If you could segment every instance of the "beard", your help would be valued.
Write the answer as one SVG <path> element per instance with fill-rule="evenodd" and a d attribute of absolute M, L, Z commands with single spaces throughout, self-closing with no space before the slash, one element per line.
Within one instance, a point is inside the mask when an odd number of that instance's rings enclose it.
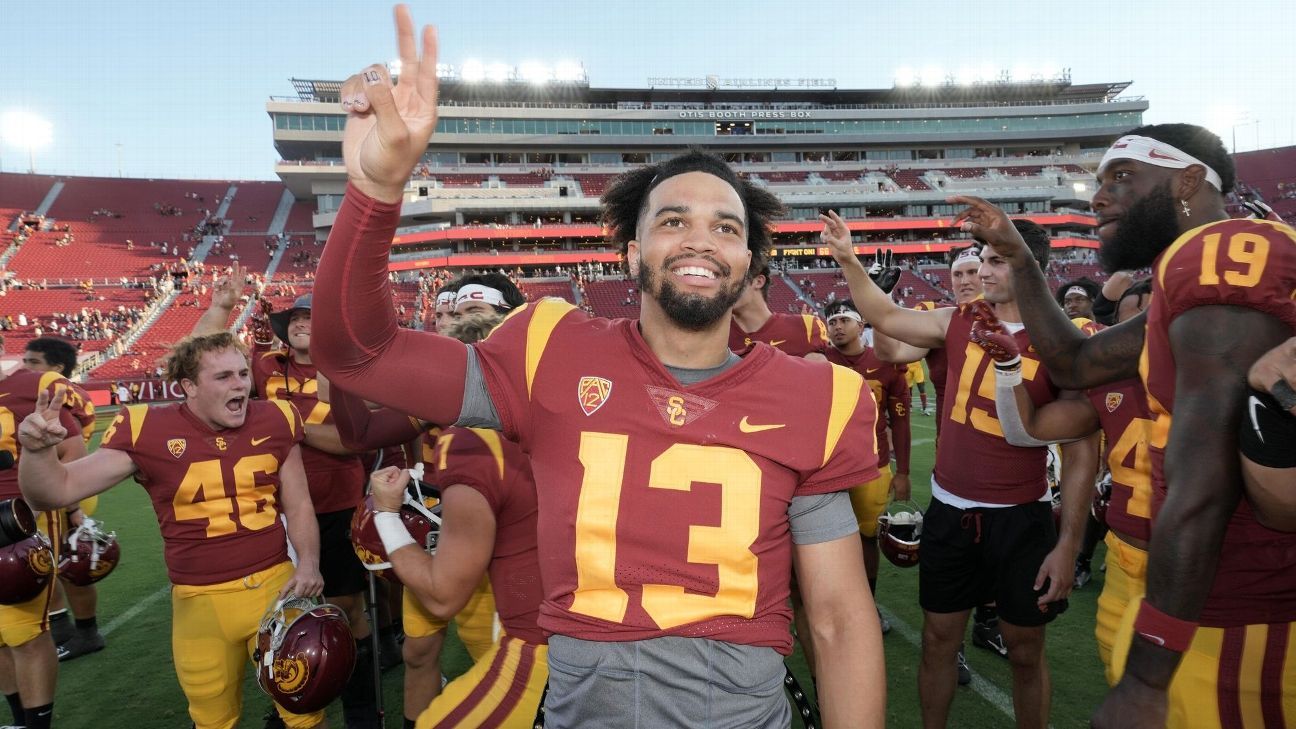
<path fill-rule="evenodd" d="M 1118 223 L 1118 229 L 1110 243 L 1101 242 L 1098 253 L 1099 261 L 1105 271 L 1112 273 L 1122 270 L 1135 270 L 1150 266 L 1161 252 L 1179 236 L 1178 219 L 1168 180 L 1129 207 Z"/>
<path fill-rule="evenodd" d="M 670 320 L 686 330 L 695 331 L 705 330 L 721 319 L 730 315 L 732 308 L 742 296 L 747 284 L 746 277 L 727 287 L 722 286 L 714 297 L 709 298 L 696 294 L 684 294 L 669 280 L 668 273 L 672 263 L 685 256 L 680 256 L 665 261 L 661 267 L 661 280 L 647 265 L 640 265 L 636 282 L 640 291 L 656 300 Z M 705 259 L 717 267 L 721 279 L 728 279 L 732 271 L 731 267 L 711 258 Z"/>

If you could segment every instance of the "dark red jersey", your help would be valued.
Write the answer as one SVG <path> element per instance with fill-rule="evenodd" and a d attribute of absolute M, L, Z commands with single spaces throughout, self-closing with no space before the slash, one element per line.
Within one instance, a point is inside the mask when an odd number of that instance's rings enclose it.
<path fill-rule="evenodd" d="M 841 491 L 878 477 L 873 439 L 876 410 L 860 376 L 850 370 L 786 355 L 764 345 L 753 346 L 733 367 L 703 382 L 682 386 L 644 342 L 636 321 L 591 318 L 560 299 L 545 299 L 515 311 L 486 341 L 474 345 L 506 436 L 516 440 L 530 457 L 540 500 L 539 543 L 545 595 L 540 626 L 552 633 L 600 641 L 646 639 L 666 635 L 701 637 L 791 651 L 789 592 L 792 545 L 787 511 L 793 497 Z"/>
<path fill-rule="evenodd" d="M 17 428 L 23 420 L 34 412 L 39 394 L 44 391 L 53 399 L 60 391 L 65 394 L 65 403 L 60 412 L 60 424 L 68 430 L 69 436 L 80 435 L 82 431 L 81 417 L 89 400 L 82 400 L 77 387 L 57 372 L 36 372 L 20 368 L 0 382 L 0 451 L 8 451 L 16 462 L 21 456 L 21 445 L 16 436 Z M 18 468 L 15 464 L 10 469 L 0 470 L 0 500 L 19 497 Z"/>
<path fill-rule="evenodd" d="M 885 467 L 891 459 L 890 441 L 887 432 L 889 426 L 895 439 L 904 441 L 897 442 L 895 447 L 898 473 L 909 473 L 910 437 L 909 423 L 910 401 L 909 390 L 905 376 L 906 366 L 882 362 L 871 347 L 866 347 L 861 354 L 854 356 L 845 355 L 833 346 L 824 353 L 830 362 L 853 370 L 863 376 L 872 393 L 879 414 L 875 430 L 879 467 Z"/>
<path fill-rule="evenodd" d="M 1170 340 L 1170 328 L 1177 317 L 1195 307 L 1223 305 L 1255 309 L 1274 316 L 1296 331 L 1296 231 L 1280 223 L 1250 219 L 1232 219 L 1211 223 L 1184 233 L 1159 256 L 1153 267 L 1153 295 L 1148 311 L 1146 340 L 1140 367 L 1154 421 L 1150 434 L 1154 516 L 1167 493 L 1164 462 L 1175 406 L 1176 366 Z M 1228 524 L 1212 589 L 1200 617 L 1202 624 L 1223 627 L 1262 623 L 1284 623 L 1296 620 L 1296 535 L 1269 530 L 1258 524 L 1248 501 L 1243 498 Z"/>
<path fill-rule="evenodd" d="M 455 427 L 445 430 L 438 439 L 436 482 L 442 490 L 461 483 L 475 490 L 486 499 L 496 519 L 495 546 L 488 570 L 500 623 L 509 635 L 533 643 L 548 642 L 538 624 L 540 604 L 543 598 L 537 543 L 537 505 L 535 484 L 527 457 L 516 444 L 503 438 L 497 431 Z"/>
<path fill-rule="evenodd" d="M 943 399 L 945 389 L 948 364 L 948 358 L 944 347 L 929 348 L 925 359 L 928 372 L 928 377 L 934 392 L 934 400 L 936 415 L 936 423 L 937 437 L 939 437 L 944 412 Z M 941 306 L 934 302 L 921 302 L 913 309 L 923 311 L 929 311 L 942 308 L 952 308 L 945 306 Z"/>
<path fill-rule="evenodd" d="M 298 363 L 288 349 L 266 349 L 258 347 L 252 352 L 252 370 L 256 392 L 262 398 L 287 402 L 296 407 L 306 425 L 333 425 L 331 406 L 318 398 L 317 370 L 314 365 Z M 330 513 L 355 507 L 362 498 L 366 479 L 363 463 L 357 455 L 337 456 L 303 444 L 302 456 L 316 513 Z"/>
<path fill-rule="evenodd" d="M 280 468 L 294 446 L 302 440 L 302 423 L 298 412 L 286 403 L 251 400 L 242 427 L 215 431 L 192 414 L 184 403 L 157 406 L 131 405 L 123 407 L 105 432 L 101 447 L 127 452 L 137 468 L 135 478 L 150 495 L 160 525 L 169 576 L 173 584 L 206 585 L 233 580 L 288 560 L 285 529 L 279 517 Z"/>
<path fill-rule="evenodd" d="M 735 319 L 730 320 L 729 348 L 734 351 L 742 351 L 756 342 L 763 342 L 790 355 L 800 357 L 813 352 L 822 353 L 831 348 L 827 335 L 826 326 L 822 320 L 813 314 L 790 314 L 774 313 L 758 330 L 751 332 L 744 332 Z"/>
<path fill-rule="evenodd" d="M 954 313 L 946 333 L 948 363 L 946 392 L 952 399 L 946 402 L 934 476 L 939 485 L 954 495 L 978 502 L 1009 505 L 1029 503 L 1040 499 L 1046 490 L 1046 447 L 1025 448 L 1010 445 L 1005 439 L 997 415 L 995 400 L 995 376 L 991 361 L 982 348 L 968 340 L 974 316 L 965 304 Z M 1058 392 L 1031 346 L 1026 331 L 1022 329 L 1013 335 L 1021 352 L 1023 381 L 1036 408 L 1054 400 Z"/>
<path fill-rule="evenodd" d="M 1087 390 L 1087 395 L 1098 416 L 1106 441 L 1106 459 L 1112 478 L 1112 494 L 1106 513 L 1106 523 L 1118 533 L 1145 541 L 1150 540 L 1152 487 L 1148 443 L 1148 432 L 1152 422 L 1144 387 L 1139 379 L 1129 379 Z"/>

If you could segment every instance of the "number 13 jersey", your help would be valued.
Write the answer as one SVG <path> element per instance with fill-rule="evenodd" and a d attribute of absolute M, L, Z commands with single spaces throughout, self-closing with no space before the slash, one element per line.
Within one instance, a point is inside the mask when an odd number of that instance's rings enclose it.
<path fill-rule="evenodd" d="M 844 490 L 877 477 L 874 437 L 875 406 L 859 375 L 844 368 L 794 358 L 760 346 L 723 373 L 693 385 L 680 385 L 643 341 L 637 321 L 594 319 L 559 299 L 546 299 L 519 309 L 475 350 L 504 432 L 531 456 L 539 505 L 539 550 L 545 594 L 540 623 L 548 632 L 589 640 L 628 641 L 676 634 L 791 651 L 789 594 L 792 542 L 787 513 L 792 498 Z"/>

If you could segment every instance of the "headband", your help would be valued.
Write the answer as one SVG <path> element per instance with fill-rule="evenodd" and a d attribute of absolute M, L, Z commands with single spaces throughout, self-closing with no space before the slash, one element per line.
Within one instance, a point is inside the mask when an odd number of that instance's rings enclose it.
<path fill-rule="evenodd" d="M 1126 135 L 1114 142 L 1104 155 L 1098 169 L 1100 173 L 1111 161 L 1124 159 L 1133 160 L 1164 168 L 1183 169 L 1193 165 L 1199 165 L 1205 168 L 1207 181 L 1215 187 L 1217 191 L 1222 191 L 1222 181 L 1220 175 L 1212 168 L 1200 160 L 1173 146 L 1152 138 L 1134 135 Z"/>
<path fill-rule="evenodd" d="M 951 264 L 951 269 L 964 262 L 971 261 L 980 265 L 980 252 L 979 248 L 972 246 L 959 252 L 954 260 Z"/>
<path fill-rule="evenodd" d="M 1084 296 L 1087 298 L 1092 298 L 1087 290 L 1077 284 L 1067 289 L 1063 295 L 1064 298 L 1072 294 L 1079 294 Z"/>
<path fill-rule="evenodd" d="M 505 300 L 502 292 L 497 289 L 479 284 L 468 284 L 460 288 L 455 299 L 455 308 L 457 309 L 466 302 L 473 301 L 479 301 L 503 309 L 508 309 L 512 308 Z"/>
<path fill-rule="evenodd" d="M 454 306 L 456 298 L 456 292 L 447 290 L 437 294 L 435 306 L 439 307 L 445 305 Z"/>
<path fill-rule="evenodd" d="M 862 324 L 863 322 L 861 315 L 856 311 L 846 308 L 844 308 L 829 316 L 826 322 L 830 323 L 834 320 L 840 318 L 847 318 L 852 319 Z"/>

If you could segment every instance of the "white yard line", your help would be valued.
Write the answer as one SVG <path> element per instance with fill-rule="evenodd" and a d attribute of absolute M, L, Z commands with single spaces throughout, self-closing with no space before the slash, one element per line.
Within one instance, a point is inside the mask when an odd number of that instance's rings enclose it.
<path fill-rule="evenodd" d="M 106 637 L 124 625 L 160 599 L 169 594 L 171 588 L 168 584 L 143 598 L 126 611 L 109 622 L 101 631 L 102 635 Z"/>

